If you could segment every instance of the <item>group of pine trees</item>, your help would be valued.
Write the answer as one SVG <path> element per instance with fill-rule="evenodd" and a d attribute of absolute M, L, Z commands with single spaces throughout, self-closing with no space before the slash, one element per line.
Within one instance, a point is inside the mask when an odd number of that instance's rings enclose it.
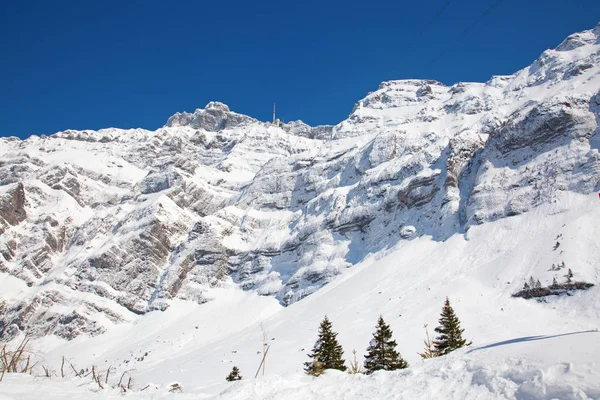
<path fill-rule="evenodd" d="M 396 349 L 397 345 L 396 341 L 392 339 L 392 331 L 381 315 L 380 316 L 365 356 L 364 367 L 364 373 L 369 374 L 379 370 L 384 370 L 388 371 L 407 368 L 408 364 Z M 309 356 L 312 360 L 305 363 L 305 372 L 311 375 L 318 376 L 328 369 L 347 370 L 343 356 L 343 350 L 337 339 L 338 333 L 333 331 L 331 322 L 326 315 L 319 327 L 318 337 Z M 430 358 L 445 355 L 456 349 L 470 345 L 462 336 L 464 329 L 460 329 L 460 322 L 449 302 L 449 298 L 446 298 L 439 322 L 441 324 L 434 330 L 439 334 L 432 342 L 428 336 L 425 342 L 426 348 L 424 353 L 418 353 L 424 358 Z M 351 366 L 351 372 L 362 372 L 355 359 Z"/>
<path fill-rule="evenodd" d="M 408 364 L 396 349 L 397 343 L 392 337 L 393 332 L 381 315 L 377 322 L 376 329 L 367 349 L 363 369 L 358 363 L 355 356 L 350 369 L 350 373 L 362 373 L 369 374 L 381 370 L 389 371 L 407 368 Z M 343 350 L 337 339 L 338 333 L 333 330 L 331 321 L 325 316 L 319 327 L 318 337 L 309 356 L 312 360 L 304 363 L 306 373 L 315 376 L 321 375 L 326 369 L 347 370 L 343 356 Z M 423 353 L 417 353 L 424 359 L 442 356 L 462 347 L 471 345 L 462 336 L 464 330 L 460 326 L 460 322 L 453 309 L 448 298 L 446 298 L 439 321 L 439 326 L 434 329 L 438 335 L 434 340 L 430 340 L 428 332 L 426 329 L 427 338 L 425 342 L 425 349 Z M 226 377 L 227 381 L 242 380 L 239 369 L 234 366 L 230 374 Z"/>

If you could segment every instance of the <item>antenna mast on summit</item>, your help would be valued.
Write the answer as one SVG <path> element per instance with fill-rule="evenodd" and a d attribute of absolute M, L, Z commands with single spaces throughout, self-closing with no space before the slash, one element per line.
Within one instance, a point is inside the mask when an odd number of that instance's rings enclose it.
<path fill-rule="evenodd" d="M 273 110 L 273 118 L 272 125 L 276 126 L 281 127 L 281 122 L 276 116 L 276 103 L 274 103 Z"/>

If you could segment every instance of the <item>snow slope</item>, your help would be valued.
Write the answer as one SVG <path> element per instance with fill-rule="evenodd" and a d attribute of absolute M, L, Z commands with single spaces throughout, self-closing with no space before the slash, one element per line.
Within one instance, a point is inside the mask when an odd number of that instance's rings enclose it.
<path fill-rule="evenodd" d="M 546 286 L 572 270 L 575 280 L 599 283 L 598 232 L 600 173 L 600 27 L 573 35 L 520 72 L 481 83 L 459 83 L 449 88 L 435 81 L 387 81 L 357 104 L 348 119 L 333 127 L 309 127 L 299 121 L 276 127 L 230 111 L 226 105 L 214 102 L 192 113 L 175 114 L 159 131 L 132 130 L 68 131 L 45 137 L 0 139 L 0 338 L 17 340 L 26 332 L 46 365 L 57 366 L 64 355 L 81 367 L 115 368 L 114 377 L 128 370 L 139 389 L 151 382 L 158 392 L 133 396 L 163 396 L 172 381 L 182 382 L 186 393 L 227 398 L 317 396 L 317 390 L 342 390 L 346 398 L 363 398 L 381 385 L 378 396 L 386 399 L 409 385 L 424 387 L 424 398 L 444 387 L 443 396 L 505 398 L 598 398 L 596 330 L 600 324 L 600 290 L 598 286 L 538 301 L 511 298 L 532 275 Z M 406 372 L 353 378 L 333 373 L 314 383 L 301 374 L 320 319 L 328 314 L 349 357 L 351 349 L 364 352 L 379 313 L 392 325 L 401 352 L 413 366 Z M 445 296 L 449 296 L 474 347 L 485 349 L 424 362 L 418 359 L 426 324 L 434 328 Z M 246 378 L 252 377 L 262 356 L 262 323 L 270 345 L 265 380 L 228 385 L 220 382 L 235 364 Z M 0 388 L 17 397 L 29 377 L 12 377 Z M 521 340 L 538 335 L 544 340 Z"/>
<path fill-rule="evenodd" d="M 286 376 L 272 375 L 264 378 L 221 385 L 219 394 L 214 396 L 201 390 L 189 392 L 185 385 L 182 393 L 169 393 L 167 388 L 150 387 L 143 392 L 127 392 L 127 398 L 140 399 L 291 399 L 314 400 L 326 398 L 345 399 L 432 399 L 436 398 L 453 399 L 504 399 L 509 398 L 532 399 L 592 399 L 600 397 L 597 353 L 600 333 L 594 331 L 551 336 L 523 337 L 507 343 L 503 342 L 456 353 L 442 359 L 433 359 L 403 371 L 376 373 L 371 376 L 350 375 L 333 370 L 317 379 L 297 374 Z M 61 399 L 67 397 L 71 399 L 87 399 L 92 395 L 91 391 L 96 390 L 91 384 L 83 385 L 77 378 L 67 381 L 15 375 L 7 378 L 4 393 L 0 392 L 0 400 Z M 105 399 L 124 398 L 118 391 L 109 389 L 101 392 L 94 397 Z"/>
<path fill-rule="evenodd" d="M 138 390 L 152 381 L 153 392 L 132 394 L 141 398 L 168 398 L 168 389 L 173 382 L 180 382 L 190 396 L 230 399 L 255 398 L 349 398 L 477 398 L 586 399 L 600 396 L 599 364 L 600 360 L 600 289 L 596 287 L 567 296 L 550 297 L 541 302 L 510 297 L 531 274 L 547 283 L 559 273 L 548 271 L 550 264 L 562 260 L 573 269 L 576 279 L 597 280 L 597 223 L 600 213 L 596 196 L 569 195 L 554 204 L 541 207 L 534 212 L 473 227 L 466 236 L 457 235 L 442 243 L 425 237 L 402 243 L 387 252 L 365 260 L 316 293 L 288 307 L 281 307 L 274 299 L 236 291 L 215 292 L 215 300 L 202 306 L 184 302 L 159 313 L 151 313 L 92 339 L 79 338 L 58 344 L 50 336 L 38 343 L 39 349 L 55 348 L 46 352 L 44 363 L 58 367 L 62 354 L 71 359 L 79 366 L 95 364 L 103 371 L 110 366 L 118 366 L 114 376 L 132 368 Z M 326 313 L 332 321 L 349 359 L 351 349 L 357 349 L 360 362 L 380 313 L 390 323 L 402 354 L 410 363 L 409 370 L 370 376 L 349 376 L 333 371 L 315 380 L 304 375 L 302 369 L 320 321 Z M 449 296 L 463 324 L 466 337 L 474 341 L 472 347 L 443 358 L 423 361 L 415 353 L 422 350 L 423 323 L 435 326 L 445 296 Z M 32 392 L 29 378 L 13 377 L 2 385 L 9 398 L 23 392 L 31 396 L 48 385 L 74 391 L 73 396 L 89 394 L 90 385 L 40 381 Z M 259 322 L 267 329 L 270 348 L 266 368 L 267 376 L 256 381 L 252 379 L 261 359 L 262 337 Z M 246 380 L 233 384 L 225 383 L 224 378 L 234 364 L 240 368 Z M 563 235 L 563 253 L 552 250 L 557 234 Z M 110 390 L 101 394 L 110 397 Z"/>

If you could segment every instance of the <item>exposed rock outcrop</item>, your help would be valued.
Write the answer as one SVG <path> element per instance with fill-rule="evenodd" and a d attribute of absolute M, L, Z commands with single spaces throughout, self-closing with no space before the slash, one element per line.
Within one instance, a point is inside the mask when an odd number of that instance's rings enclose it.
<path fill-rule="evenodd" d="M 112 129 L 60 132 L 48 137 L 0 138 L 0 278 L 7 279 L 23 293 L 23 299 L 6 298 L 0 318 L 0 337 L 13 337 L 23 330 L 35 336 L 52 334 L 69 339 L 81 334 L 98 335 L 109 325 L 149 311 L 166 309 L 174 298 L 203 303 L 209 301 L 214 287 L 233 286 L 277 297 L 282 304 L 290 304 L 311 294 L 368 255 L 423 234 L 440 241 L 465 232 L 470 226 L 527 212 L 567 191 L 588 194 L 600 189 L 600 27 L 568 37 L 556 50 L 547 50 L 530 66 L 510 76 L 495 76 L 485 83 L 458 83 L 449 87 L 436 81 L 402 80 L 385 82 L 355 105 L 348 119 L 334 126 L 311 127 L 297 120 L 277 127 L 234 112 L 222 103 L 213 102 L 193 113 L 177 113 L 157 131 Z"/>

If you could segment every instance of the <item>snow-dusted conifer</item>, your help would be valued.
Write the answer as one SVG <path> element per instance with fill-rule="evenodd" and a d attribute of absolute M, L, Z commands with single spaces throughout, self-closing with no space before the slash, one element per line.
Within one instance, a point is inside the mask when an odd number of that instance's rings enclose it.
<path fill-rule="evenodd" d="M 396 350 L 397 343 L 392 338 L 392 331 L 389 326 L 385 322 L 382 316 L 380 315 L 375 332 L 367 350 L 368 353 L 365 357 L 365 361 L 364 366 L 366 375 L 378 370 L 393 370 L 407 368 L 408 364 Z"/>
<path fill-rule="evenodd" d="M 448 298 L 446 298 L 439 322 L 440 326 L 436 327 L 435 330 L 439 335 L 434 341 L 434 346 L 435 350 L 438 355 L 445 355 L 459 348 L 470 345 L 472 342 L 467 343 L 462 337 L 464 330 L 460 328 L 460 322 L 453 309 L 451 306 Z"/>
<path fill-rule="evenodd" d="M 237 366 L 234 366 L 232 370 L 226 378 L 227 381 L 235 381 L 242 380 L 243 377 L 240 375 L 240 371 Z"/>
<path fill-rule="evenodd" d="M 318 337 L 309 356 L 312 360 L 308 362 L 304 363 L 305 367 L 305 372 L 310 375 L 318 376 L 326 369 L 336 369 L 342 371 L 346 371 L 345 361 L 343 358 L 343 351 L 342 346 L 338 343 L 337 338 L 338 333 L 332 330 L 332 324 L 326 315 L 320 325 Z"/>

